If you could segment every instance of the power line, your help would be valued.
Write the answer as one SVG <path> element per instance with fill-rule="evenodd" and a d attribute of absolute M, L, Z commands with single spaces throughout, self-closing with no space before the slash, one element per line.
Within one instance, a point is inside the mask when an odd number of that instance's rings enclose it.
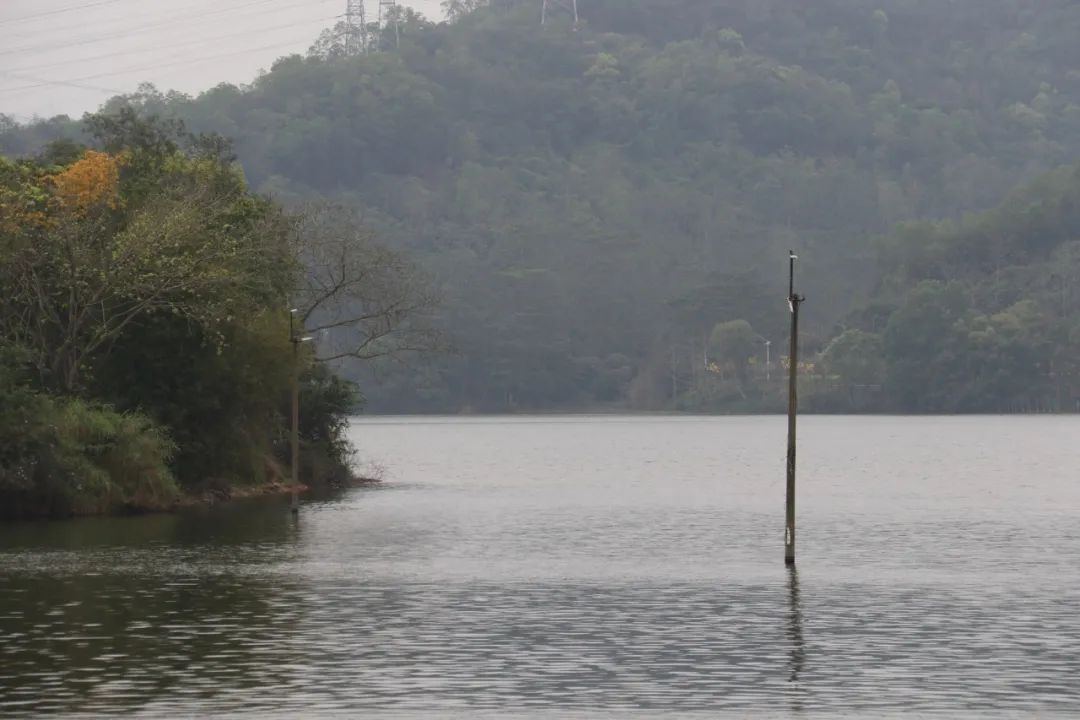
<path fill-rule="evenodd" d="M 194 14 L 182 15 L 151 23 L 127 28 L 116 32 L 98 35 L 80 40 L 63 42 L 58 44 L 48 44 L 18 47 L 0 51 L 0 56 L 56 50 L 93 44 L 107 40 L 126 36 L 146 30 L 172 26 L 176 20 L 191 19 L 202 19 L 231 13 L 245 8 L 270 5 L 276 0 L 257 0 L 240 6 Z M 309 0 L 305 2 L 297 2 L 275 8 L 275 10 L 283 10 L 295 7 L 308 7 L 329 2 L 332 0 Z"/>
<path fill-rule="evenodd" d="M 154 15 L 124 13 L 123 15 L 103 18 L 104 22 L 88 26 L 85 21 L 72 24 L 51 26 L 51 30 L 54 34 L 71 30 L 85 31 L 89 30 L 95 32 L 100 28 L 107 31 L 116 28 L 116 21 L 143 20 Z M 189 7 L 182 14 L 171 16 L 179 19 L 194 18 L 212 8 L 220 8 L 221 2 L 206 1 L 207 7 L 192 12 L 193 8 Z M 166 17 L 158 19 L 168 20 L 172 18 Z"/>
<path fill-rule="evenodd" d="M 31 71 L 76 65 L 98 60 L 157 51 L 169 50 L 199 44 L 249 35 L 255 32 L 267 32 L 296 26 L 295 22 L 283 24 L 269 27 L 248 29 L 240 32 L 223 35 L 199 38 L 184 42 L 164 45 L 144 46 L 137 49 L 118 51 L 92 56 L 50 63 L 17 67 L 10 70 L 0 70 L 0 74 L 14 75 L 15 72 Z M 330 17 L 313 18 L 310 22 L 326 22 L 335 19 L 340 16 L 328 16 Z"/>
<path fill-rule="evenodd" d="M 151 71 L 195 64 L 268 50 L 294 46 L 300 42 L 304 42 L 309 36 L 291 42 L 279 43 L 227 53 L 202 57 L 198 58 L 146 67 L 134 66 L 116 71 L 101 73 L 71 79 L 65 82 L 73 84 L 88 80 L 131 74 L 142 71 Z M 58 83 L 61 81 L 43 81 L 36 84 L 3 89 L 0 92 L 16 92 L 39 88 Z"/>
<path fill-rule="evenodd" d="M 80 11 L 102 6 L 116 4 L 126 0 L 98 0 L 100 1 L 64 8 L 0 21 L 0 26 L 20 23 L 46 17 L 53 16 L 70 12 Z"/>
<path fill-rule="evenodd" d="M 4 74 L 14 78 L 29 81 L 34 81 L 43 84 L 64 86 L 73 88 L 118 94 L 123 94 L 124 91 L 113 88 L 109 88 L 91 85 L 86 85 L 78 82 L 57 80 L 58 81 L 51 81 L 36 77 L 13 73 L 5 71 Z M 0 92 L 5 91 L 0 88 Z"/>

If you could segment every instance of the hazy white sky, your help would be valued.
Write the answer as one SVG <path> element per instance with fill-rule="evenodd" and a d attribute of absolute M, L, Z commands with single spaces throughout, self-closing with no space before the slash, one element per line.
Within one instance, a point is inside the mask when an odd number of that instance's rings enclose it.
<path fill-rule="evenodd" d="M 246 83 L 282 55 L 306 51 L 321 30 L 334 24 L 345 12 L 346 0 L 195 0 L 170 2 L 166 0 L 0 0 L 0 112 L 23 119 L 65 113 L 76 115 L 95 109 L 109 96 L 134 90 L 140 82 L 152 82 L 163 90 L 173 89 L 193 93 L 223 82 Z M 434 19 L 442 18 L 438 0 L 398 0 Z M 379 0 L 368 0 L 369 11 L 373 17 Z"/>

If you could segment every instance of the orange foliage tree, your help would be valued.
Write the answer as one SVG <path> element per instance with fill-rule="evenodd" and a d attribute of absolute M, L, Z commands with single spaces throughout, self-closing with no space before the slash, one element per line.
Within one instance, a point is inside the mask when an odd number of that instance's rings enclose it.
<path fill-rule="evenodd" d="M 55 190 L 56 198 L 64 209 L 84 213 L 95 207 L 117 209 L 120 205 L 119 190 L 121 159 L 108 153 L 87 150 L 83 157 L 49 178 Z"/>

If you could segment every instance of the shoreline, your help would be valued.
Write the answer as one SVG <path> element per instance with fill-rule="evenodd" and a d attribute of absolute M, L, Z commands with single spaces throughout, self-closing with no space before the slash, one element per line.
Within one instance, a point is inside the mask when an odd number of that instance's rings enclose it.
<path fill-rule="evenodd" d="M 178 499 L 167 508 L 157 511 L 151 510 L 143 512 L 166 512 L 177 511 L 204 506 L 212 506 L 222 503 L 264 498 L 289 496 L 293 491 L 293 485 L 277 480 L 259 484 L 236 486 L 224 490 L 208 491 L 195 495 L 186 495 Z M 381 479 L 356 476 L 334 489 L 344 490 L 381 484 Z M 297 488 L 301 496 L 321 488 L 302 483 Z M 137 509 L 130 514 L 142 514 Z"/>
<path fill-rule="evenodd" d="M 134 515 L 161 512 L 176 512 L 199 507 L 211 507 L 225 503 L 257 499 L 290 496 L 295 486 L 277 479 L 253 485 L 232 486 L 224 490 L 212 490 L 192 495 L 184 495 L 165 508 L 159 509 L 133 509 L 128 514 Z M 377 478 L 355 476 L 332 489 L 344 490 L 381 484 L 382 480 Z M 329 489 L 333 486 L 317 486 L 301 483 L 297 489 L 301 496 L 317 490 Z M 101 513 L 101 515 L 116 515 L 125 513 Z"/>
<path fill-rule="evenodd" d="M 169 502 L 151 506 L 140 506 L 124 505 L 100 512 L 78 512 L 67 514 L 31 513 L 0 518 L 0 524 L 60 521 L 93 518 L 120 517 L 131 517 L 174 514 L 197 509 L 208 509 L 231 503 L 252 500 L 289 497 L 293 490 L 293 485 L 277 480 L 257 484 L 233 486 L 225 489 L 210 490 L 194 494 L 183 494 Z M 331 489 L 345 490 L 382 484 L 382 479 L 357 476 Z M 301 495 L 332 488 L 328 486 L 315 486 L 301 483 L 299 490 Z"/>

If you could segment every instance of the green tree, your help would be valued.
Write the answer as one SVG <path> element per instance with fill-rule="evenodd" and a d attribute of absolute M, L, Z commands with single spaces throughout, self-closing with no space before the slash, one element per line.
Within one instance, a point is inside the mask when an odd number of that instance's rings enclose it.
<path fill-rule="evenodd" d="M 822 353 L 820 363 L 826 375 L 838 382 L 852 409 L 859 409 L 857 397 L 859 391 L 876 393 L 885 381 L 885 364 L 882 339 L 880 335 L 853 329 L 844 332 L 831 340 Z"/>
<path fill-rule="evenodd" d="M 757 336 L 750 324 L 744 320 L 733 320 L 715 325 L 711 334 L 709 346 L 710 355 L 732 370 L 741 383 L 746 383 L 750 359 L 756 355 L 758 350 Z"/>
<path fill-rule="evenodd" d="M 250 193 L 225 144 L 214 136 L 191 136 L 180 126 L 123 114 L 89 121 L 105 150 L 56 145 L 40 161 L 0 161 L 0 276 L 8 290 L 0 300 L 0 395 L 6 399 L 0 418 L 0 498 L 9 514 L 58 514 L 169 507 L 179 491 L 228 493 L 233 485 L 281 479 L 287 452 L 288 387 L 295 372 L 303 383 L 301 463 L 308 482 L 345 483 L 352 475 L 345 419 L 360 399 L 352 383 L 335 376 L 315 351 L 301 353 L 295 368 L 287 301 L 301 302 L 301 318 L 318 336 L 319 351 L 339 349 L 329 359 L 363 360 L 431 349 L 438 335 L 417 317 L 434 303 L 421 274 L 402 254 L 382 248 L 354 222 L 329 222 L 330 213 L 288 214 L 269 200 Z"/>
<path fill-rule="evenodd" d="M 963 328 L 969 309 L 969 302 L 962 287 L 958 283 L 946 284 L 935 281 L 923 281 L 911 291 L 906 300 L 890 318 L 883 335 L 883 348 L 888 371 L 889 392 L 900 408 L 910 411 L 950 410 L 949 389 L 962 374 L 962 359 L 967 350 Z"/>

